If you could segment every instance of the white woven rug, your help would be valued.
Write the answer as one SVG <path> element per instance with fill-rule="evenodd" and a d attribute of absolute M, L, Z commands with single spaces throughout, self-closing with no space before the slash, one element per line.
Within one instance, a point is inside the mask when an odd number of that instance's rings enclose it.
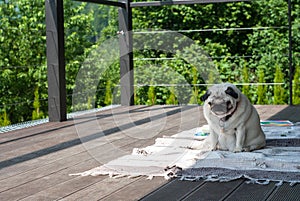
<path fill-rule="evenodd" d="M 185 180 L 191 180 L 204 179 L 212 181 L 228 181 L 240 178 L 248 178 L 250 182 L 266 184 L 270 181 L 276 181 L 280 184 L 283 182 L 300 183 L 300 147 L 269 147 L 251 152 L 234 153 L 226 151 L 206 151 L 204 147 L 202 150 L 192 150 L 187 148 L 196 144 L 200 144 L 204 145 L 206 137 L 198 134 L 204 129 L 199 128 L 195 128 L 190 130 L 179 133 L 169 137 L 157 138 L 155 144 L 144 148 L 135 148 L 131 155 L 127 155 L 114 160 L 106 164 L 84 172 L 70 175 L 92 176 L 103 175 L 108 175 L 112 177 L 121 177 L 126 176 L 131 177 L 142 176 L 146 176 L 150 179 L 155 176 L 161 176 L 167 179 L 174 177 L 179 177 Z M 300 134 L 300 126 L 290 128 L 279 128 L 286 134 L 282 135 L 277 130 L 271 127 L 264 129 L 268 139 L 273 139 L 290 138 L 298 138 Z M 276 130 L 277 134 L 271 131 Z"/>

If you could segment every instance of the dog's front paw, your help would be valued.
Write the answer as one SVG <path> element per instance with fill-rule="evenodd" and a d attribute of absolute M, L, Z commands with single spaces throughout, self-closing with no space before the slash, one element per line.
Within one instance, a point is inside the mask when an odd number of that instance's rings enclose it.
<path fill-rule="evenodd" d="M 236 147 L 233 152 L 236 153 L 242 152 L 243 151 L 242 147 Z"/>

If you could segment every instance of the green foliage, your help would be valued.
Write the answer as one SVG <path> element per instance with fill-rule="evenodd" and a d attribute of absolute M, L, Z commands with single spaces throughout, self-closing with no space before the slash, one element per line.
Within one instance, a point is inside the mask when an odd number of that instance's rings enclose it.
<path fill-rule="evenodd" d="M 300 104 L 300 68 L 298 65 L 295 70 L 293 81 L 293 104 L 298 105 Z"/>
<path fill-rule="evenodd" d="M 77 75 L 82 63 L 86 62 L 86 58 L 95 47 L 93 41 L 96 36 L 97 32 L 93 26 L 94 22 L 94 10 L 88 7 L 86 3 L 81 3 L 70 0 L 65 0 L 64 3 L 65 12 L 64 10 L 65 20 L 65 48 L 66 78 L 66 82 L 67 94 L 72 94 L 74 88 Z M 68 111 L 71 111 L 72 100 L 71 97 L 73 96 L 69 96 L 67 103 L 68 107 Z"/>
<path fill-rule="evenodd" d="M 156 97 L 155 88 L 152 84 L 150 87 L 149 85 L 148 93 L 148 97 L 147 104 L 150 105 L 155 105 L 156 103 Z"/>
<path fill-rule="evenodd" d="M 175 90 L 174 86 L 171 86 L 170 89 L 170 94 L 167 100 L 166 99 L 166 104 L 171 105 L 177 105 L 178 103 L 178 101 L 176 97 Z"/>
<path fill-rule="evenodd" d="M 135 39 L 140 39 L 145 42 L 144 50 L 134 51 L 135 85 L 134 95 L 136 104 L 197 104 L 200 96 L 207 89 L 201 84 L 212 84 L 220 82 L 247 83 L 288 83 L 288 60 L 287 53 L 288 49 L 287 10 L 287 2 L 283 0 L 240 2 L 216 4 L 208 4 L 133 8 L 133 25 L 134 31 L 161 30 L 206 30 L 204 31 L 184 31 L 180 32 L 195 43 L 180 50 L 187 41 L 182 41 L 177 37 L 172 38 L 162 34 L 134 34 Z M 0 2 L 0 97 L 1 125 L 46 117 L 48 108 L 47 103 L 47 78 L 46 55 L 45 16 L 44 0 L 9 0 Z M 68 111 L 104 106 L 118 101 L 120 93 L 117 87 L 120 79 L 119 64 L 119 51 L 113 51 L 114 47 L 118 45 L 108 39 L 115 37 L 118 30 L 118 8 L 86 3 L 82 3 L 70 0 L 64 0 L 65 16 L 65 44 L 67 95 Z M 287 104 L 287 86 L 276 85 L 274 86 L 260 85 L 256 88 L 251 85 L 242 85 L 242 92 L 255 104 Z M 293 60 L 296 67 L 293 83 L 293 98 L 295 104 L 300 104 L 299 76 L 300 56 L 300 33 L 297 28 L 300 24 L 300 0 L 293 0 Z M 92 86 L 82 89 L 81 99 L 84 104 L 72 107 L 72 91 L 83 86 Z M 237 31 L 232 28 L 271 27 L 267 29 L 260 29 Z M 146 49 L 148 44 L 155 44 L 158 50 Z M 90 79 L 81 79 L 75 85 L 75 81 L 78 76 Z M 142 58 L 160 58 L 157 60 L 147 61 Z M 78 75 L 79 69 L 86 69 L 82 75 Z M 175 52 L 162 51 L 168 49 L 179 50 Z M 98 46 L 110 42 L 100 50 Z M 109 64 L 106 59 L 115 61 Z M 211 33 L 210 29 L 217 29 Z M 104 67 L 104 72 L 99 76 Z M 183 87 L 189 84 L 193 86 Z"/>
<path fill-rule="evenodd" d="M 193 88 L 191 99 L 190 98 L 189 104 L 198 104 L 198 97 L 199 93 L 198 91 L 198 87 L 196 86 L 198 78 L 198 72 L 196 68 L 192 68 L 192 74 L 193 78 L 192 82 Z"/>
<path fill-rule="evenodd" d="M 11 123 L 7 114 L 6 110 L 5 109 L 3 113 L 0 113 L 0 126 L 7 126 L 11 124 Z"/>
<path fill-rule="evenodd" d="M 34 120 L 44 118 L 44 114 L 43 111 L 41 111 L 40 107 L 41 103 L 40 105 L 39 92 L 39 87 L 37 86 L 34 91 L 34 100 L 33 105 L 34 109 L 32 113 L 32 120 Z"/>
<path fill-rule="evenodd" d="M 5 107 L 7 113 L 10 118 L 11 123 L 15 123 L 23 121 L 30 120 L 32 116 L 32 106 L 31 101 L 34 100 L 34 92 L 35 86 L 39 85 L 43 95 L 39 96 L 43 99 L 47 96 L 47 90 L 45 46 L 45 22 L 44 1 L 40 0 L 26 1 L 16 0 L 14 1 L 6 1 L 0 4 L 0 39 L 1 43 L 0 48 L 0 101 Z M 43 110 L 47 111 L 47 102 L 41 101 L 40 106 Z"/>
<path fill-rule="evenodd" d="M 257 95 L 258 97 L 257 104 L 265 104 L 266 102 L 266 89 L 267 89 L 265 85 L 262 83 L 265 83 L 265 77 L 264 72 L 261 68 L 258 72 L 258 80 L 259 84 L 257 88 Z"/>
<path fill-rule="evenodd" d="M 243 65 L 243 69 L 242 74 L 243 80 L 242 78 L 243 83 L 250 83 L 250 82 L 248 69 L 246 65 L 247 64 Z M 244 84 L 242 87 L 242 92 L 246 97 L 250 98 L 250 86 L 248 84 Z"/>
<path fill-rule="evenodd" d="M 286 95 L 285 90 L 282 86 L 281 84 L 284 83 L 284 76 L 282 72 L 281 67 L 278 65 L 276 65 L 275 68 L 276 68 L 274 82 L 275 83 L 274 90 L 274 104 L 284 104 L 285 102 L 285 97 Z M 277 82 L 278 84 L 278 85 L 276 84 Z"/>
<path fill-rule="evenodd" d="M 111 86 L 112 88 L 111 81 L 109 80 L 107 80 L 105 93 L 105 97 L 104 104 L 107 105 L 111 105 L 112 103 L 112 93 Z"/>
<path fill-rule="evenodd" d="M 212 32 L 193 32 L 183 33 L 199 44 L 212 58 L 214 63 L 217 67 L 220 74 L 220 78 L 223 82 L 244 83 L 255 83 L 263 79 L 258 77 L 258 66 L 262 66 L 264 75 L 264 83 L 273 83 L 275 74 L 275 65 L 288 66 L 288 61 L 286 55 L 288 44 L 287 30 L 285 27 L 287 23 L 287 5 L 286 1 L 280 0 L 272 0 L 270 1 L 261 1 L 232 3 L 199 5 L 176 6 L 168 7 L 158 7 L 134 9 L 134 29 L 139 30 L 155 29 L 180 30 L 201 29 L 251 27 L 277 27 L 266 29 L 255 29 L 252 31 L 237 31 L 233 30 L 225 31 L 221 30 Z M 274 103 L 273 99 L 274 89 L 272 86 L 260 86 L 258 91 L 265 91 L 258 99 L 256 87 L 247 86 L 243 85 L 242 90 L 250 99 L 254 103 L 262 103 L 267 104 Z M 294 27 L 299 26 L 299 1 L 293 1 L 293 11 Z M 300 40 L 299 32 L 295 31 L 293 34 L 293 41 L 299 44 Z M 187 68 L 188 73 L 181 71 L 185 75 L 191 75 L 191 67 Z M 185 76 L 188 82 L 193 83 L 192 79 L 188 78 L 193 76 Z M 248 76 L 245 70 L 239 70 L 247 65 Z M 294 49 L 299 52 L 299 46 L 294 44 Z M 288 70 L 283 67 L 282 72 L 286 75 Z M 241 58 L 242 55 L 252 55 L 252 57 Z M 288 83 L 288 78 L 284 75 L 284 82 Z M 199 76 L 198 83 L 201 83 L 201 76 Z M 282 99 L 287 104 L 287 98 Z M 205 89 L 199 88 L 200 93 Z M 299 60 L 296 55 L 294 60 Z M 287 90 L 286 85 L 284 90 Z M 261 98 L 263 94 L 265 97 Z"/>
<path fill-rule="evenodd" d="M 48 114 L 43 115 L 41 111 L 48 111 L 47 100 L 47 78 L 46 55 L 45 0 L 31 0 L 31 1 L 17 0 L 13 1 L 5 1 L 0 4 L 0 97 L 1 107 L 5 106 L 7 114 L 10 118 L 11 123 L 15 123 L 43 117 Z M 92 26 L 93 20 L 93 12 L 85 13 L 86 4 L 82 3 L 76 3 L 70 0 L 64 0 L 65 14 L 65 30 L 66 36 L 65 49 L 67 76 L 67 93 L 72 94 L 76 75 L 80 66 L 80 62 L 84 61 L 85 55 L 89 53 L 89 50 L 92 45 L 92 39 L 95 33 Z M 68 111 L 70 111 L 71 105 L 71 96 L 68 96 Z M 34 110 L 32 113 L 32 103 L 34 101 Z M 38 86 L 38 95 L 36 92 Z"/>
<path fill-rule="evenodd" d="M 88 97 L 87 105 L 86 109 L 89 110 L 93 108 L 93 97 L 89 96 Z"/>

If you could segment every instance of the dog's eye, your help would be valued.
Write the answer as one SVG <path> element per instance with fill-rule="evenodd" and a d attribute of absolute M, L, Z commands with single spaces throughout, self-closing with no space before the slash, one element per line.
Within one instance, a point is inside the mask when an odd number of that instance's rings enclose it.
<path fill-rule="evenodd" d="M 233 88 L 229 87 L 225 90 L 225 93 L 231 96 L 236 99 L 238 98 L 238 93 L 235 92 Z"/>
<path fill-rule="evenodd" d="M 210 102 L 207 103 L 211 106 L 212 103 Z"/>

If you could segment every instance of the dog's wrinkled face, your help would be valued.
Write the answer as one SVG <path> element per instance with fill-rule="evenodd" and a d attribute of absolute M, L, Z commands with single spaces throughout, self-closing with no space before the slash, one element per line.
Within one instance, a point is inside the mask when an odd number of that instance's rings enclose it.
<path fill-rule="evenodd" d="M 204 103 L 207 104 L 210 109 L 210 110 L 214 115 L 220 117 L 218 118 L 222 118 L 233 113 L 235 110 L 237 106 L 240 97 L 239 96 L 240 92 L 239 91 L 234 85 L 228 84 L 217 84 L 219 85 L 215 85 L 208 89 L 208 91 L 202 96 L 201 100 L 206 102 Z"/>

